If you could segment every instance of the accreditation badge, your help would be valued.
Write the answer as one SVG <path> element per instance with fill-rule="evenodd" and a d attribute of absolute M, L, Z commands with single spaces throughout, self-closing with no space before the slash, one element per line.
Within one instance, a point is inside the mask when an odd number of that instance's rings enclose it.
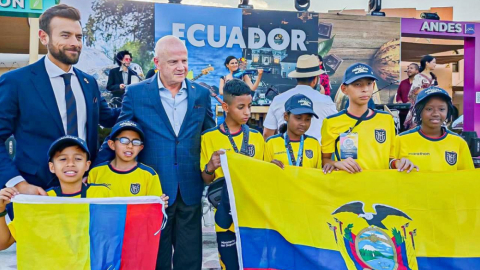
<path fill-rule="evenodd" d="M 358 133 L 342 133 L 340 136 L 340 156 L 342 160 L 345 159 L 350 158 L 357 159 L 358 157 Z"/>

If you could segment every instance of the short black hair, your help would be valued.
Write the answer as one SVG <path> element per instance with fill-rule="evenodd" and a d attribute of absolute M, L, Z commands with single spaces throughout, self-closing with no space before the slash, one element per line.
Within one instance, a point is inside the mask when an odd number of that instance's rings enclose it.
<path fill-rule="evenodd" d="M 419 65 L 415 63 L 411 63 L 411 64 L 408 65 L 410 66 L 414 66 L 418 72 L 420 69 Z"/>
<path fill-rule="evenodd" d="M 224 66 L 228 69 L 227 65 L 229 64 L 231 60 L 236 59 L 237 59 L 238 62 L 238 59 L 234 56 L 228 56 L 225 61 L 224 64 Z"/>
<path fill-rule="evenodd" d="M 297 83 L 307 84 L 311 84 L 315 79 L 318 76 L 312 76 L 314 77 L 301 78 L 297 78 Z"/>
<path fill-rule="evenodd" d="M 225 83 L 223 90 L 224 94 L 224 100 L 227 104 L 231 104 L 235 96 L 236 97 L 245 95 L 249 95 L 251 94 L 251 90 L 249 86 L 244 82 L 241 80 L 237 79 L 233 79 Z"/>
<path fill-rule="evenodd" d="M 52 7 L 48 9 L 40 16 L 39 21 L 39 28 L 44 31 L 49 35 L 51 34 L 50 29 L 50 24 L 51 20 L 55 17 L 70 19 L 74 21 L 79 21 L 80 23 L 81 18 L 79 10 L 74 7 L 63 4 L 59 4 Z"/>
<path fill-rule="evenodd" d="M 452 120 L 452 116 L 455 109 L 451 101 L 451 100 L 444 96 L 437 95 L 433 95 L 425 99 L 418 103 L 416 103 L 414 108 L 415 110 L 415 115 L 414 119 L 415 123 L 419 126 L 422 122 L 421 115 L 428 101 L 435 97 L 441 98 L 443 100 L 447 103 L 447 114 L 446 121 L 449 122 Z"/>
<path fill-rule="evenodd" d="M 323 57 L 322 56 L 318 54 L 319 55 L 317 55 L 320 62 L 323 62 Z"/>
<path fill-rule="evenodd" d="M 115 61 L 120 67 L 122 64 L 121 62 L 126 55 L 130 55 L 131 58 L 133 58 L 132 54 L 127 50 L 125 50 L 118 52 L 116 55 Z"/>
<path fill-rule="evenodd" d="M 60 153 L 67 148 L 70 147 L 76 146 L 77 147 L 84 153 L 85 153 L 87 157 L 87 161 L 90 160 L 90 157 L 88 153 L 81 147 L 76 143 L 72 141 L 67 141 L 58 146 L 58 147 L 54 153 L 49 157 L 49 162 L 53 162 L 53 157 L 58 153 Z"/>

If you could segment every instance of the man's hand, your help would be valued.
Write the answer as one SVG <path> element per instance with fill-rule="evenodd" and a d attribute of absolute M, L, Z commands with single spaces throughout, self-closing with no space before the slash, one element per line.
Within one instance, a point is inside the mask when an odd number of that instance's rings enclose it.
<path fill-rule="evenodd" d="M 12 187 L 13 188 L 5 188 L 1 190 L 0 191 L 0 212 L 1 212 L 5 211 L 6 205 L 11 202 L 11 199 L 15 196 L 19 194 L 18 190 Z"/>
<path fill-rule="evenodd" d="M 351 174 L 362 172 L 362 170 L 358 164 L 355 160 L 351 158 L 347 158 L 347 159 L 340 161 L 335 162 L 334 165 L 337 169 L 346 171 Z"/>
<path fill-rule="evenodd" d="M 263 69 L 259 69 L 257 70 L 258 74 L 258 75 L 262 75 L 264 71 Z"/>
<path fill-rule="evenodd" d="M 209 172 L 213 172 L 217 169 L 221 167 L 221 163 L 220 156 L 221 155 L 226 153 L 222 150 L 219 150 L 213 153 L 209 162 L 207 165 L 207 169 Z"/>
<path fill-rule="evenodd" d="M 407 173 L 409 173 L 414 169 L 416 169 L 417 173 L 419 171 L 419 167 L 413 164 L 409 159 L 403 158 L 402 159 L 398 159 L 393 162 L 395 162 L 395 166 L 398 170 L 400 172 L 407 171 Z"/>
<path fill-rule="evenodd" d="M 25 181 L 23 181 L 15 185 L 16 191 L 17 190 L 22 194 L 34 195 L 38 195 L 47 196 L 47 193 L 41 188 L 37 186 L 29 184 Z"/>
<path fill-rule="evenodd" d="M 126 85 L 124 84 L 120 84 L 120 89 L 125 89 L 126 87 Z"/>

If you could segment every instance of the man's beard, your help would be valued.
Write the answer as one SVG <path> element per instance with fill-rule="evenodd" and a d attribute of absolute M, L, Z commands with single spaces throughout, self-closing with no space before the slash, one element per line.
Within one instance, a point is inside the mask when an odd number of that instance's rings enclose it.
<path fill-rule="evenodd" d="M 47 45 L 47 48 L 49 52 L 54 58 L 63 63 L 69 65 L 73 65 L 78 63 L 81 52 L 81 49 L 77 47 L 76 50 L 79 54 L 76 56 L 69 57 L 65 52 L 65 50 L 60 50 L 56 48 L 49 42 Z"/>

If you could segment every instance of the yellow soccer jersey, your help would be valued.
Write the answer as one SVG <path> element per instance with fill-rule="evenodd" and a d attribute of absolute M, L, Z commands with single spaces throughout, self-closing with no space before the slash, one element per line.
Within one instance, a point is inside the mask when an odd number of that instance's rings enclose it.
<path fill-rule="evenodd" d="M 409 131 L 402 133 L 396 137 L 395 150 L 395 158 L 407 158 L 417 165 L 421 171 L 444 171 L 465 170 L 474 169 L 474 166 L 470 151 L 467 144 L 464 139 L 451 131 L 445 130 L 444 135 L 438 138 L 431 138 L 422 133 L 419 126 Z"/>
<path fill-rule="evenodd" d="M 358 155 L 356 160 L 362 169 L 367 170 L 372 170 L 389 169 L 389 162 L 390 158 L 394 158 L 395 128 L 393 118 L 390 114 L 381 111 L 373 110 L 373 114 L 369 115 L 357 126 L 353 129 L 352 133 L 357 133 L 358 137 L 357 154 Z M 333 153 L 335 158 L 335 142 L 338 136 L 354 126 L 359 118 L 350 114 L 345 109 L 337 114 L 328 117 L 323 121 L 322 130 L 322 153 Z M 340 151 L 340 142 L 337 143 L 339 153 Z"/>
<path fill-rule="evenodd" d="M 209 161 L 211 157 L 214 152 L 223 149 L 227 151 L 234 151 L 226 133 L 217 126 L 217 127 L 207 130 L 202 134 L 201 141 L 201 153 L 200 168 L 203 173 L 205 166 Z M 265 145 L 263 136 L 256 130 L 250 129 L 249 135 L 248 150 L 249 156 L 259 160 L 263 160 L 264 150 L 264 145 Z M 232 134 L 234 141 L 239 150 L 241 149 L 243 138 L 243 132 L 241 131 L 235 134 Z M 219 178 L 224 176 L 222 169 L 218 168 L 215 172 L 215 180 Z"/>
<path fill-rule="evenodd" d="M 265 145 L 265 149 L 264 160 L 270 162 L 275 159 L 281 161 L 284 165 L 289 166 L 289 159 L 285 145 L 283 134 L 278 134 L 268 138 Z M 322 168 L 322 158 L 321 147 L 317 139 L 313 137 L 306 135 L 304 140 L 303 159 L 303 167 L 308 168 Z M 300 141 L 290 141 L 295 160 L 298 160 L 298 154 L 300 145 Z"/>
<path fill-rule="evenodd" d="M 223 149 L 226 151 L 234 151 L 226 133 L 217 126 L 217 127 L 207 130 L 202 134 L 201 141 L 201 153 L 200 168 L 203 173 L 205 166 L 209 161 L 214 152 Z M 248 150 L 249 156 L 259 160 L 263 160 L 264 150 L 264 145 L 265 145 L 263 136 L 257 131 L 250 128 L 248 146 Z M 241 131 L 232 135 L 234 141 L 239 150 L 241 149 L 243 138 L 243 132 Z M 234 232 L 234 226 L 233 223 L 228 230 L 222 228 L 216 225 L 216 231 L 221 232 L 230 231 Z M 221 167 L 215 171 L 215 180 L 224 176 L 224 174 Z"/>
<path fill-rule="evenodd" d="M 63 193 L 60 186 L 51 188 L 46 191 L 48 196 L 56 197 L 60 197 L 83 198 L 104 198 L 113 197 L 110 189 L 107 185 L 99 184 L 82 184 L 82 188 L 79 192 L 68 194 Z"/>
<path fill-rule="evenodd" d="M 91 170 L 88 177 L 88 183 L 105 184 L 111 189 L 113 197 L 151 196 L 160 196 L 163 194 L 158 174 L 151 168 L 141 163 L 137 163 L 137 165 L 128 171 L 121 171 L 117 170 L 108 162 L 104 162 Z"/>

